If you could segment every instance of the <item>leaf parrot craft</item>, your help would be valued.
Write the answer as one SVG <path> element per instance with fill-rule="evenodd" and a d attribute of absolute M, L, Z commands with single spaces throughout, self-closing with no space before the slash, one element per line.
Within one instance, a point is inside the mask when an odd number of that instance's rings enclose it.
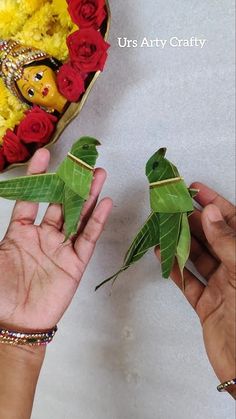
<path fill-rule="evenodd" d="M 115 281 L 120 273 L 124 271 L 140 259 L 151 248 L 158 245 L 160 246 L 162 272 L 163 278 L 168 278 L 171 272 L 176 257 L 182 277 L 184 286 L 183 270 L 189 256 L 191 239 L 188 217 L 193 211 L 194 207 L 192 198 L 199 192 L 193 189 L 188 189 L 183 179 L 174 165 L 165 158 L 166 148 L 161 148 L 149 159 L 146 165 L 146 175 L 149 180 L 151 213 L 133 241 L 125 257 L 123 265 L 117 273 L 104 281 L 96 287 L 96 290 L 106 283 L 111 280 Z"/>
<path fill-rule="evenodd" d="M 11 179 L 4 181 L 0 181 L 0 197 L 12 200 L 19 200 L 35 202 L 54 203 L 62 204 L 65 223 L 65 231 L 66 239 L 76 233 L 82 209 L 85 202 L 88 198 L 94 174 L 94 168 L 98 156 L 97 147 L 101 144 L 95 138 L 87 137 L 83 137 L 76 142 L 72 147 L 66 158 L 62 162 L 55 173 L 49 173 L 37 175 L 25 176 Z"/>

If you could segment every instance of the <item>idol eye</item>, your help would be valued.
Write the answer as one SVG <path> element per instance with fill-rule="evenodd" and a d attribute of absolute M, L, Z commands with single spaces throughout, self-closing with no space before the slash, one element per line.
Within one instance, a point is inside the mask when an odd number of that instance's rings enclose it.
<path fill-rule="evenodd" d="M 29 97 L 33 97 L 35 92 L 34 93 L 34 89 L 30 88 L 28 91 L 28 95 Z"/>
<path fill-rule="evenodd" d="M 89 145 L 88 144 L 84 144 L 82 148 L 85 150 L 89 149 Z"/>
<path fill-rule="evenodd" d="M 156 161 L 157 162 L 154 162 L 152 167 L 154 171 L 155 170 L 156 170 L 159 165 L 160 164 Z"/>
<path fill-rule="evenodd" d="M 35 81 L 40 81 L 43 77 L 43 72 L 40 72 L 36 73 L 36 74 L 34 78 Z"/>

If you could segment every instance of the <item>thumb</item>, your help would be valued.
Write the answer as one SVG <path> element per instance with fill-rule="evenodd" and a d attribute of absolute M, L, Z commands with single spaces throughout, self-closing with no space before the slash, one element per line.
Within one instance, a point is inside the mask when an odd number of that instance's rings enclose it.
<path fill-rule="evenodd" d="M 218 207 L 211 204 L 206 207 L 203 211 L 202 216 L 202 221 L 203 229 L 207 239 L 213 250 L 217 256 L 225 266 L 231 273 L 235 273 L 235 261 L 236 235 L 233 229 L 231 229 L 225 221 Z"/>

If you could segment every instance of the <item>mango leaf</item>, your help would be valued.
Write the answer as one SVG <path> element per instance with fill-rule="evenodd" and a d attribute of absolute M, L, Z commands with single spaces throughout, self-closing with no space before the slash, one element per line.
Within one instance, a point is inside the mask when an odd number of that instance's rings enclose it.
<path fill-rule="evenodd" d="M 146 175 L 148 179 L 149 183 L 151 183 L 168 179 L 175 178 L 180 176 L 178 169 L 169 161 L 165 158 L 165 156 L 167 149 L 165 148 L 161 148 L 151 156 L 146 165 Z"/>
<path fill-rule="evenodd" d="M 67 157 L 60 166 L 56 173 L 58 176 L 74 193 L 79 195 L 85 200 L 88 198 L 90 190 L 92 179 L 93 181 L 93 171 L 81 165 L 75 161 L 68 157 Z"/>
<path fill-rule="evenodd" d="M 152 213 L 135 238 L 126 255 L 124 263 L 122 267 L 117 273 L 106 280 L 95 289 L 97 289 L 102 285 L 110 280 L 115 280 L 118 275 L 138 260 L 153 246 L 160 245 L 162 272 L 163 278 L 168 278 L 172 269 L 175 258 L 176 257 L 182 271 L 188 257 L 190 245 L 190 234 L 188 222 L 188 217 L 194 209 L 192 198 L 196 195 L 197 191 L 193 189 L 188 189 L 177 168 L 169 161 L 165 158 L 166 148 L 161 148 L 151 156 L 146 165 L 146 175 L 149 181 L 150 197 L 150 201 Z"/>
<path fill-rule="evenodd" d="M 93 179 L 93 171 L 98 155 L 96 147 L 101 144 L 96 139 L 89 137 L 83 137 L 74 144 L 70 152 L 60 165 L 56 173 L 42 174 L 30 176 L 25 176 L 0 182 L 0 197 L 12 200 L 19 200 L 35 202 L 41 202 L 62 204 L 63 212 L 65 220 L 66 239 L 76 233 L 81 213 L 84 203 L 88 197 Z"/>
<path fill-rule="evenodd" d="M 72 235 L 76 233 L 78 228 L 78 224 L 83 206 L 85 202 L 85 200 L 78 195 L 74 193 L 71 189 L 67 188 L 65 188 L 64 195 L 63 209 L 65 225 L 65 241 Z"/>
<path fill-rule="evenodd" d="M 150 188 L 150 199 L 151 207 L 152 211 L 162 213 L 190 212 L 193 211 L 193 204 L 192 199 L 188 190 L 183 180 L 176 178 L 178 180 L 171 183 L 162 183 L 156 186 Z"/>
<path fill-rule="evenodd" d="M 191 197 L 194 198 L 199 192 L 199 190 L 197 189 L 190 188 L 192 189 L 190 189 L 189 187 L 189 192 Z"/>
<path fill-rule="evenodd" d="M 81 137 L 79 141 L 75 142 L 71 149 L 71 154 L 76 157 L 81 159 L 84 162 L 92 167 L 94 167 L 96 163 L 98 156 L 98 154 L 97 147 L 101 145 L 99 141 L 96 139 L 92 137 Z"/>
<path fill-rule="evenodd" d="M 19 200 L 35 202 L 63 203 L 64 187 L 64 182 L 55 174 L 51 173 L 49 174 L 45 174 L 28 176 L 15 178 L 0 182 L 0 196 L 7 199 L 12 200 Z"/>
<path fill-rule="evenodd" d="M 101 144 L 95 138 L 89 137 L 83 137 L 77 142 L 73 145 L 70 154 L 69 152 L 67 158 L 63 160 L 56 173 L 64 182 L 74 193 L 79 195 L 85 200 L 88 198 L 93 177 L 93 169 L 97 159 L 98 153 L 96 147 Z"/>
<path fill-rule="evenodd" d="M 151 248 L 160 244 L 159 235 L 159 223 L 158 214 L 152 212 L 147 220 L 138 233 L 131 245 L 125 257 L 125 266 L 129 266 L 137 261 L 142 258 L 147 251 Z"/>
<path fill-rule="evenodd" d="M 188 218 L 187 214 L 183 213 L 182 216 L 181 224 L 180 228 L 180 232 L 176 253 L 176 255 L 183 282 L 183 288 L 185 288 L 184 278 L 183 271 L 189 257 L 190 251 L 191 237 L 189 225 Z"/>
<path fill-rule="evenodd" d="M 151 248 L 159 244 L 159 225 L 158 214 L 152 212 L 151 214 L 136 236 L 126 254 L 122 268 L 118 272 L 102 282 L 101 284 L 97 286 L 95 290 L 98 290 L 101 286 L 110 281 L 113 280 L 113 282 L 116 280 L 119 274 L 127 269 L 133 264 L 142 258 L 147 252 Z"/>
<path fill-rule="evenodd" d="M 176 253 L 177 246 L 178 242 L 181 223 L 182 215 L 181 213 L 169 214 L 161 213 L 159 214 L 160 226 L 160 244 L 161 256 L 162 274 L 164 278 L 168 278 L 172 269 Z"/>

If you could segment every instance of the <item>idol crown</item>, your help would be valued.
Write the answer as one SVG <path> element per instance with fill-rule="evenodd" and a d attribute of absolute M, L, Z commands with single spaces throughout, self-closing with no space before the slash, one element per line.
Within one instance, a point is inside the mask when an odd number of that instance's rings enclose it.
<path fill-rule="evenodd" d="M 35 48 L 23 45 L 19 41 L 11 40 L 0 40 L 0 77 L 2 77 L 5 84 L 8 89 L 16 96 L 21 99 L 19 92 L 15 83 L 22 78 L 25 66 L 34 62 L 46 59 L 51 57 L 46 53 L 39 50 Z"/>

